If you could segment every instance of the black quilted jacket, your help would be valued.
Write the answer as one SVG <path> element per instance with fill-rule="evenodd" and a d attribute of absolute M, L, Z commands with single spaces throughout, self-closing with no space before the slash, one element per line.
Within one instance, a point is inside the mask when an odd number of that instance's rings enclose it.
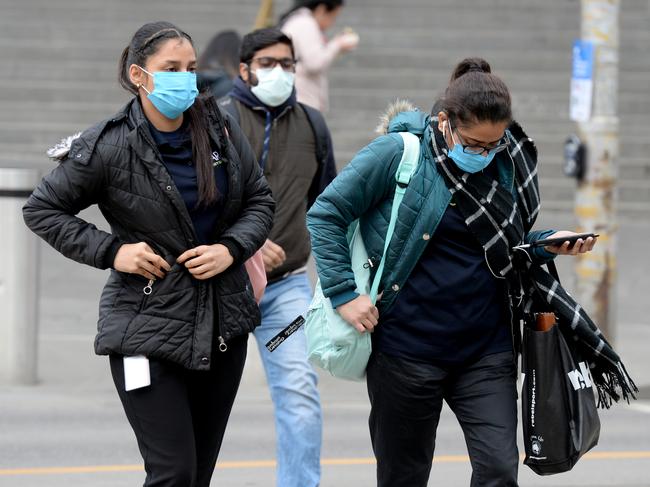
<path fill-rule="evenodd" d="M 73 141 L 59 166 L 44 178 L 22 210 L 28 227 L 64 255 L 76 261 L 100 268 L 108 268 L 120 243 L 146 242 L 173 267 L 165 278 L 154 282 L 150 296 L 142 292 L 148 281 L 140 276 L 112 270 L 101 296 L 95 349 L 97 354 L 143 355 L 170 360 L 190 369 L 207 370 L 210 366 L 213 342 L 225 346 L 230 338 L 251 332 L 261 319 L 243 263 L 264 243 L 272 223 L 274 200 L 249 145 L 236 124 L 229 120 L 229 148 L 225 160 L 229 181 L 227 200 L 213 235 L 213 243 L 222 243 L 235 251 L 236 262 L 225 272 L 206 281 L 196 280 L 175 260 L 182 252 L 197 245 L 195 232 L 184 202 L 160 159 L 138 99 L 134 98 L 115 116 L 88 129 Z M 111 227 L 111 233 L 105 232 L 74 215 L 96 203 Z M 217 145 L 223 120 L 213 111 L 208 120 L 211 138 Z"/>

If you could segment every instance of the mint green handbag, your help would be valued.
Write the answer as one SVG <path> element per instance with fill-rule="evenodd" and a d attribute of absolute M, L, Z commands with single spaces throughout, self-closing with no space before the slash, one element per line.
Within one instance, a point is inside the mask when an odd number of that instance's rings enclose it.
<path fill-rule="evenodd" d="M 319 279 L 316 285 L 314 296 L 307 313 L 305 324 L 309 361 L 339 378 L 359 381 L 364 379 L 366 368 L 371 352 L 371 337 L 369 333 L 360 333 L 350 324 L 344 320 L 332 306 L 330 300 L 323 295 Z M 417 136 L 408 132 L 400 132 L 404 142 L 404 149 L 396 175 L 397 184 L 392 207 L 391 217 L 387 232 L 382 258 L 372 283 L 370 281 L 370 272 L 368 254 L 360 232 L 358 220 L 353 221 L 348 230 L 348 240 L 350 251 L 352 269 L 355 279 L 357 293 L 369 295 L 372 302 L 376 302 L 379 284 L 383 273 L 386 253 L 393 235 L 400 205 L 409 182 L 418 165 L 420 149 L 420 141 Z"/>

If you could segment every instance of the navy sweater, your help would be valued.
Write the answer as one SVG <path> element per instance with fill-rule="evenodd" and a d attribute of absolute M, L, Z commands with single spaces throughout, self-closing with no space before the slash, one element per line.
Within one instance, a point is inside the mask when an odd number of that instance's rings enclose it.
<path fill-rule="evenodd" d="M 150 124 L 150 130 L 165 165 L 184 201 L 195 229 L 199 243 L 205 245 L 214 243 L 210 238 L 221 212 L 228 190 L 228 178 L 223 164 L 215 166 L 215 176 L 218 192 L 218 201 L 210 206 L 197 206 L 198 200 L 198 191 L 197 172 L 193 161 L 191 135 L 185 122 L 178 130 L 171 132 L 163 132 L 158 130 Z M 213 153 L 213 162 L 217 162 L 218 154 Z"/>
<path fill-rule="evenodd" d="M 465 364 L 490 354 L 512 350 L 512 343 L 504 283 L 493 276 L 486 264 L 484 252 L 478 241 L 465 224 L 463 217 L 453 202 L 448 207 L 424 252 L 404 285 L 391 309 L 380 315 L 379 325 L 373 334 L 373 349 L 387 354 L 430 363 L 441 366 Z"/>

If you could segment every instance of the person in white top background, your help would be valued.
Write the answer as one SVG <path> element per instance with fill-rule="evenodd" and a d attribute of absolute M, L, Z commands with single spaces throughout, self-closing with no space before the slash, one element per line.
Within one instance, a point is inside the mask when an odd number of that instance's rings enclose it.
<path fill-rule="evenodd" d="M 295 0 L 294 5 L 281 17 L 280 26 L 283 32 L 292 38 L 297 59 L 295 82 L 298 101 L 304 103 L 325 112 L 329 109 L 327 70 L 338 55 L 355 49 L 359 42 L 359 36 L 352 31 L 348 30 L 341 33 L 328 40 L 325 33 L 333 26 L 344 6 L 344 0 Z"/>

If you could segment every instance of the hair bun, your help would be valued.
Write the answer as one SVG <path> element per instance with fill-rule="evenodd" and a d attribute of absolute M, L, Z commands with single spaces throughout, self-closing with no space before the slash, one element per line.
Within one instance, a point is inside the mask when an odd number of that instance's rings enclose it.
<path fill-rule="evenodd" d="M 451 77 L 451 81 L 455 80 L 467 73 L 472 72 L 478 72 L 491 73 L 491 68 L 489 64 L 486 60 L 476 57 L 478 58 L 467 58 L 458 63 L 453 72 Z"/>

